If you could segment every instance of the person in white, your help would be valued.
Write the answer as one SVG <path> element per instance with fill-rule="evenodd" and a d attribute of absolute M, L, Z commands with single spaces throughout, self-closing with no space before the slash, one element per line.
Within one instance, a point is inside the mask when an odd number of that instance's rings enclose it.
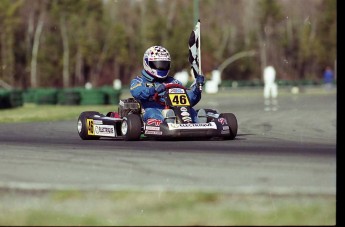
<path fill-rule="evenodd" d="M 277 99 L 278 93 L 278 87 L 276 81 L 275 83 L 276 72 L 273 66 L 266 66 L 264 70 L 263 81 L 264 79 L 264 89 L 263 94 L 265 101 L 264 100 L 265 106 L 265 111 L 271 111 L 269 110 L 276 111 L 278 108 L 278 103 Z"/>

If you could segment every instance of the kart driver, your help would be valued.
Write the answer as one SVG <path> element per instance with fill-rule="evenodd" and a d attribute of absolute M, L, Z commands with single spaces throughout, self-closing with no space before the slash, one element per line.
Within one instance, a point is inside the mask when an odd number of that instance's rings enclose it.
<path fill-rule="evenodd" d="M 146 123 L 150 119 L 160 120 L 162 122 L 166 119 L 174 118 L 175 115 L 172 109 L 167 112 L 164 112 L 164 117 L 162 111 L 165 107 L 154 100 L 153 99 L 154 93 L 163 94 L 166 89 L 165 84 L 173 83 L 183 85 L 180 81 L 168 75 L 170 68 L 170 64 L 171 60 L 170 55 L 167 49 L 161 46 L 152 46 L 145 51 L 143 58 L 143 69 L 140 76 L 138 76 L 131 81 L 130 86 L 130 91 L 133 97 L 140 102 L 144 110 L 143 119 Z M 191 107 L 196 105 L 200 101 L 202 89 L 198 88 L 204 85 L 204 75 L 197 75 L 195 82 L 191 85 L 191 89 L 186 90 L 191 103 Z M 201 109 L 197 112 L 192 108 L 191 111 L 193 122 L 200 122 L 198 123 L 206 122 L 206 115 L 205 110 Z"/>

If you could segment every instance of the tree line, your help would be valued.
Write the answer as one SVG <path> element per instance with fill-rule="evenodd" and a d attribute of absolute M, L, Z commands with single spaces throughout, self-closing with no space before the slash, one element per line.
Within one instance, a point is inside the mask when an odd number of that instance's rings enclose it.
<path fill-rule="evenodd" d="M 95 86 L 111 85 L 114 79 L 120 79 L 123 84 L 128 84 L 131 79 L 141 72 L 143 52 L 151 45 L 162 45 L 168 49 L 172 57 L 172 67 L 170 75 L 190 67 L 188 60 L 188 38 L 195 24 L 195 13 L 197 12 L 201 22 L 202 71 L 208 77 L 211 71 L 222 66 L 222 80 L 261 80 L 263 68 L 269 64 L 276 68 L 278 78 L 284 80 L 320 80 L 322 72 L 325 66 L 335 67 L 337 51 L 337 4 L 335 0 L 198 0 L 198 9 L 195 8 L 195 0 L 111 0 L 0 0 L 0 81 L 18 88 L 55 87 L 71 87 L 82 86 L 89 81 Z M 241 58 L 228 65 L 223 63 L 232 56 L 247 52 L 252 54 Z"/>

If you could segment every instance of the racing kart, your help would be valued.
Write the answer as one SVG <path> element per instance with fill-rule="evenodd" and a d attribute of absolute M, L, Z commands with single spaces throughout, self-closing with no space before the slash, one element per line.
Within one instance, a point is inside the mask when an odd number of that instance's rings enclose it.
<path fill-rule="evenodd" d="M 154 119 L 149 119 L 145 123 L 142 118 L 143 114 L 143 110 L 140 103 L 133 98 L 121 99 L 119 103 L 117 112 L 109 112 L 105 115 L 95 111 L 90 111 L 82 112 L 78 119 L 77 127 L 79 135 L 83 140 L 94 140 L 102 137 L 121 138 L 127 141 L 132 141 L 139 140 L 146 137 L 151 138 L 175 139 L 182 138 L 192 138 L 196 139 L 207 138 L 222 138 L 228 140 L 233 140 L 237 135 L 238 125 L 236 117 L 233 113 L 220 113 L 214 109 L 205 109 L 206 114 L 204 123 L 199 123 L 192 120 L 191 113 L 191 107 L 189 98 L 187 94 L 187 88 L 178 84 L 166 84 L 166 91 L 162 94 L 155 93 L 154 100 L 165 106 L 163 112 L 166 110 L 173 110 L 174 116 L 170 117 L 170 121 Z"/>

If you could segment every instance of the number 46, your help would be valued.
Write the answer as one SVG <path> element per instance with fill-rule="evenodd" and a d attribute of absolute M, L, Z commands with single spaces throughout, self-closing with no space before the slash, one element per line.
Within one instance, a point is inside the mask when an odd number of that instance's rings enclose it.
<path fill-rule="evenodd" d="M 174 104 L 177 105 L 188 105 L 188 100 L 186 95 L 184 94 L 180 95 L 174 95 L 170 98 L 173 98 L 171 99 Z"/>

